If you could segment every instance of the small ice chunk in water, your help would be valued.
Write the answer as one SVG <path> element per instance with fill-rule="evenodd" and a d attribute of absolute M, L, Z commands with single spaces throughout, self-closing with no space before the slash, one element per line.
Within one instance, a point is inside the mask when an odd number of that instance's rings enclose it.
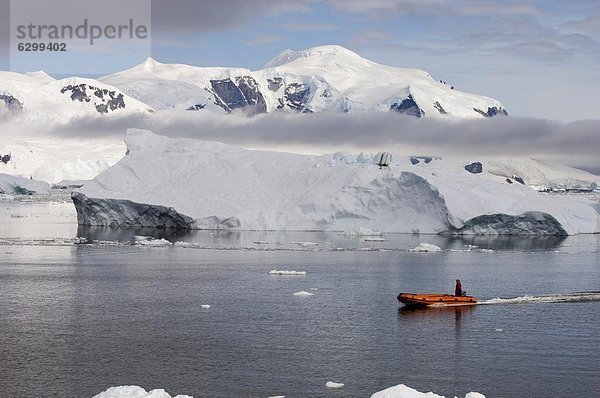
<path fill-rule="evenodd" d="M 425 393 L 421 392 L 402 384 L 374 393 L 370 398 L 445 398 L 439 395 L 432 392 Z M 470 392 L 465 395 L 465 398 L 485 398 L 485 396 L 479 393 L 475 392 Z"/>
<path fill-rule="evenodd" d="M 315 294 L 305 291 L 300 291 L 292 294 L 295 296 L 300 297 L 307 297 L 312 296 Z"/>
<path fill-rule="evenodd" d="M 93 398 L 173 398 L 164 389 L 155 389 L 148 392 L 141 387 L 137 386 L 118 386 L 116 387 L 111 387 L 105 391 L 93 397 Z M 193 398 L 193 397 L 186 395 L 178 395 L 174 398 Z"/>
<path fill-rule="evenodd" d="M 501 328 L 496 328 L 495 331 L 498 332 L 503 332 L 503 329 Z"/>
<path fill-rule="evenodd" d="M 273 270 L 268 273 L 271 275 L 277 275 L 296 276 L 304 276 L 306 275 L 306 271 L 302 271 L 284 270 Z"/>
<path fill-rule="evenodd" d="M 426 243 L 420 243 L 417 247 L 409 249 L 409 251 L 414 252 L 437 252 L 441 251 L 441 247 L 432 244 Z"/>
<path fill-rule="evenodd" d="M 201 305 L 201 308 L 204 309 L 210 309 L 211 307 L 211 306 L 207 304 L 205 304 Z"/>
<path fill-rule="evenodd" d="M 328 388 L 341 388 L 345 385 L 343 383 L 339 383 L 331 381 L 327 381 L 326 386 Z"/>
<path fill-rule="evenodd" d="M 299 245 L 299 246 L 304 247 L 318 246 L 320 244 L 316 242 L 309 242 L 295 241 L 290 243 L 294 244 Z"/>

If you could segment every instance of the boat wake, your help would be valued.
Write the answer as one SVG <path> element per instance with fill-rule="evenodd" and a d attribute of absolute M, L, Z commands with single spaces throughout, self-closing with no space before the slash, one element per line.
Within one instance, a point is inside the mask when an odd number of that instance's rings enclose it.
<path fill-rule="evenodd" d="M 527 295 L 519 297 L 509 298 L 501 298 L 499 297 L 487 300 L 478 301 L 478 305 L 508 304 L 518 304 L 541 303 L 551 303 L 574 302 L 579 302 L 600 301 L 600 292 L 596 291 L 591 292 L 582 292 L 565 294 L 561 294 L 537 296 L 529 296 Z"/>

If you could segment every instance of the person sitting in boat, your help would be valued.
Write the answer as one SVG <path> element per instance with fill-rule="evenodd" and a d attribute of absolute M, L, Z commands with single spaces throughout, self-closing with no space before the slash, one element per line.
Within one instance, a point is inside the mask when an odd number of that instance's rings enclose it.
<path fill-rule="evenodd" d="M 455 296 L 459 297 L 465 295 L 465 293 L 462 289 L 462 285 L 460 280 L 458 278 L 456 281 L 455 292 Z"/>

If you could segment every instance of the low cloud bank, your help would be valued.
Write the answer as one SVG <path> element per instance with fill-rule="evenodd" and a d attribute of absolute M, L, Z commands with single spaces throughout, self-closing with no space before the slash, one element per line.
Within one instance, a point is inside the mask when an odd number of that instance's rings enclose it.
<path fill-rule="evenodd" d="M 600 170 L 600 120 L 586 120 L 567 123 L 560 123 L 542 119 L 503 117 L 473 120 L 453 120 L 417 119 L 390 113 L 366 113 L 344 114 L 335 113 L 301 114 L 269 114 L 251 118 L 241 115 L 219 115 L 200 112 L 162 111 L 146 116 L 75 120 L 68 123 L 54 126 L 25 124 L 14 119 L 0 118 L 0 138 L 13 139 L 23 136 L 53 135 L 68 138 L 80 138 L 123 137 L 127 128 L 144 128 L 169 137 L 182 137 L 221 141 L 229 144 L 258 149 L 272 149 L 306 153 L 324 153 L 344 150 L 374 152 L 385 150 L 404 155 L 457 156 L 528 156 L 556 161 L 594 171 Z"/>

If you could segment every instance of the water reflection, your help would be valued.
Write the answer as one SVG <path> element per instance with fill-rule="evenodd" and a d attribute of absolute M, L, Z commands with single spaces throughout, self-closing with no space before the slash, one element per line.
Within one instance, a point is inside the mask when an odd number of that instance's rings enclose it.
<path fill-rule="evenodd" d="M 461 248 L 465 246 L 469 248 L 476 247 L 480 249 L 501 250 L 517 250 L 521 251 L 542 250 L 548 250 L 557 248 L 564 242 L 567 236 L 511 236 L 507 235 L 489 236 L 478 236 L 448 237 L 448 248 Z"/>
<path fill-rule="evenodd" d="M 476 309 L 475 304 L 470 306 L 444 307 L 425 307 L 403 306 L 398 309 L 398 319 L 402 322 L 406 321 L 417 322 L 422 322 L 441 321 L 445 323 L 454 319 L 455 331 L 460 332 L 464 317 L 474 313 Z"/>
<path fill-rule="evenodd" d="M 134 235 L 150 236 L 157 239 L 165 239 L 172 242 L 179 241 L 214 247 L 253 247 L 263 249 L 302 248 L 314 248 L 335 250 L 336 248 L 357 249 L 368 249 L 407 250 L 423 242 L 435 244 L 445 250 L 470 251 L 492 250 L 535 251 L 554 250 L 566 244 L 566 237 L 560 236 L 539 237 L 509 236 L 470 236 L 456 237 L 432 235 L 385 234 L 383 241 L 370 241 L 361 236 L 348 236 L 338 232 L 304 232 L 282 231 L 225 231 L 161 229 L 149 228 L 129 228 L 78 226 L 77 231 L 77 236 L 91 241 L 95 240 L 106 241 L 130 241 Z"/>
<path fill-rule="evenodd" d="M 79 225 L 77 229 L 77 237 L 81 238 L 85 238 L 89 241 L 97 240 L 100 241 L 126 241 L 130 240 L 135 236 L 150 236 L 157 239 L 161 239 L 163 238 L 171 241 L 175 241 L 189 234 L 189 231 L 176 229 L 139 228 L 125 228 L 107 227 L 87 226 Z"/>

